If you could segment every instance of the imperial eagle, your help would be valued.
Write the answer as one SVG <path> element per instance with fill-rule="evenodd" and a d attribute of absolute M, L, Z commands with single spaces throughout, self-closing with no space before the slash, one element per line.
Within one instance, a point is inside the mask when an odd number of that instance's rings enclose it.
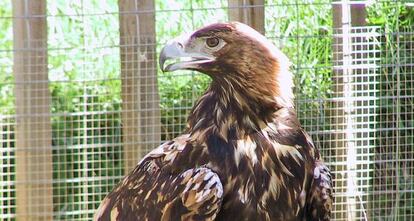
<path fill-rule="evenodd" d="M 233 22 L 208 25 L 190 34 L 179 37 L 168 42 L 162 50 L 159 58 L 160 66 L 163 71 L 172 71 L 185 69 L 199 71 L 211 77 L 211 85 L 194 106 L 189 116 L 187 127 L 181 136 L 165 143 L 148 153 L 128 175 L 105 197 L 95 215 L 95 220 L 240 220 L 330 220 L 333 199 L 331 174 L 321 159 L 318 149 L 314 145 L 310 137 L 302 128 L 297 118 L 293 104 L 292 75 L 289 69 L 290 63 L 287 57 L 266 38 L 245 24 Z"/>

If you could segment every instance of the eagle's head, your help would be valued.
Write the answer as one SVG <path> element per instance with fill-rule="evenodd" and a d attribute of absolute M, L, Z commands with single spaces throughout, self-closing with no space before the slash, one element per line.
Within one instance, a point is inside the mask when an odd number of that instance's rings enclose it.
<path fill-rule="evenodd" d="M 190 34 L 183 35 L 168 42 L 162 50 L 159 58 L 160 66 L 163 71 L 188 70 L 195 70 L 208 75 L 212 78 L 212 83 L 204 98 L 193 110 L 198 120 L 204 116 L 197 115 L 196 110 L 203 108 L 206 113 L 208 98 L 214 96 L 216 100 L 219 100 L 218 104 L 209 104 L 216 107 L 212 110 L 218 118 L 222 116 L 223 119 L 217 119 L 215 124 L 221 124 L 226 118 L 231 119 L 244 115 L 257 125 L 262 121 L 267 121 L 259 118 L 267 118 L 279 108 L 293 106 L 292 75 L 289 70 L 290 62 L 287 57 L 266 38 L 249 26 L 238 22 L 217 23 L 206 26 Z"/>
<path fill-rule="evenodd" d="M 292 76 L 289 70 L 290 62 L 287 57 L 266 38 L 252 28 L 244 24 L 237 22 L 229 23 L 217 23 L 206 26 L 190 34 L 186 34 L 169 41 L 160 54 L 160 66 L 163 71 L 173 71 L 182 69 L 195 70 L 206 74 L 212 77 L 213 83 L 216 81 L 220 83 L 229 82 L 235 85 L 240 85 L 244 89 L 248 89 L 251 95 L 257 94 L 259 97 L 268 96 L 278 99 L 281 105 L 292 105 Z M 166 65 L 167 60 L 174 62 Z"/>

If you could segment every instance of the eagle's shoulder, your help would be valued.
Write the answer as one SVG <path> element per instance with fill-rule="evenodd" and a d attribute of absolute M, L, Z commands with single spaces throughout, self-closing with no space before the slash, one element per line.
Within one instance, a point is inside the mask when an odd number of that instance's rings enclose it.
<path fill-rule="evenodd" d="M 120 216 L 120 206 L 123 209 L 123 213 L 131 213 L 135 211 L 143 209 L 141 205 L 136 204 L 134 199 L 146 198 L 148 193 L 150 193 L 151 184 L 156 182 L 160 177 L 162 169 L 163 168 L 174 160 L 179 153 L 185 148 L 187 135 L 183 135 L 173 140 L 165 142 L 144 156 L 137 166 L 124 177 L 104 199 L 95 213 L 94 220 L 115 220 L 115 217 Z M 121 205 L 128 205 L 128 208 L 124 207 Z"/>
<path fill-rule="evenodd" d="M 308 179 L 309 187 L 302 193 L 305 193 L 306 197 L 305 207 L 305 211 L 306 220 L 330 220 L 333 201 L 333 189 L 332 176 L 331 172 L 325 163 L 321 159 L 319 151 L 313 142 L 311 137 L 302 127 L 296 115 L 294 109 L 285 108 L 275 113 L 275 119 L 273 123 L 273 131 L 277 131 L 273 135 L 273 139 L 277 140 L 277 142 L 290 146 L 289 152 L 294 156 L 293 154 L 297 149 L 300 153 L 302 164 L 312 179 Z M 280 152 L 282 149 L 278 148 Z"/>
<path fill-rule="evenodd" d="M 185 147 L 189 144 L 190 138 L 189 134 L 184 134 L 170 141 L 168 141 L 164 143 L 158 147 L 149 152 L 138 164 L 139 165 L 146 161 L 158 158 L 167 163 L 172 161 L 176 158 L 179 153 L 183 151 Z"/>
<path fill-rule="evenodd" d="M 313 141 L 311 137 L 303 128 L 297 117 L 295 109 L 291 108 L 282 108 L 274 113 L 273 117 L 273 121 L 271 121 L 265 129 L 265 131 L 271 139 L 279 144 L 300 148 L 304 154 L 313 159 L 319 159 L 319 151 L 315 146 Z"/>

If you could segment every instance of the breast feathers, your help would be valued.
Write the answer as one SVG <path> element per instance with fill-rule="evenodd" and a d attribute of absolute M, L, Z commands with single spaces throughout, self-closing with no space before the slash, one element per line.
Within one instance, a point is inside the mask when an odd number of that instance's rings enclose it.
<path fill-rule="evenodd" d="M 209 75 L 212 80 L 211 85 L 194 106 L 189 116 L 187 127 L 181 136 L 163 144 L 146 155 L 130 173 L 105 197 L 95 215 L 95 220 L 259 220 L 330 220 L 333 199 L 331 173 L 322 160 L 310 137 L 302 128 L 297 118 L 293 105 L 292 76 L 289 70 L 290 63 L 286 56 L 280 51 L 266 38 L 248 26 L 237 22 L 211 24 L 190 34 L 178 37 L 167 43 L 160 55 L 160 66 L 163 71 L 194 70 Z M 167 64 L 171 59 L 175 62 Z"/>

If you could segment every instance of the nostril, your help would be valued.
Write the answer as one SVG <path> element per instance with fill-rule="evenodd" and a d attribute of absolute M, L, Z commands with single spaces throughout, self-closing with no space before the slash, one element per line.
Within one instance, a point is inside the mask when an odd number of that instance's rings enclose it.
<path fill-rule="evenodd" d="M 180 48 L 182 49 L 183 48 L 183 44 L 180 42 L 177 43 Z"/>

